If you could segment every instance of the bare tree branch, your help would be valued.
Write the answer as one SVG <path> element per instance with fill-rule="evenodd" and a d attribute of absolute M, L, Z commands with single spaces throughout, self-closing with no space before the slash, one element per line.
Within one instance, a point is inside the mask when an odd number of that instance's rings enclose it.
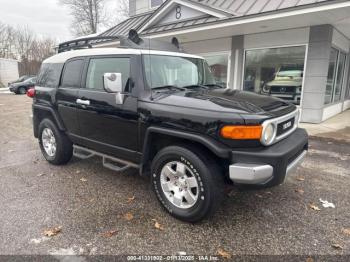
<path fill-rule="evenodd" d="M 9 25 L 0 22 L 0 58 L 9 58 L 16 59 L 20 61 L 19 66 L 19 71 L 21 75 L 26 74 L 37 74 L 43 60 L 47 58 L 55 53 L 54 48 L 57 42 L 50 38 L 39 38 L 28 26 L 15 28 Z"/>

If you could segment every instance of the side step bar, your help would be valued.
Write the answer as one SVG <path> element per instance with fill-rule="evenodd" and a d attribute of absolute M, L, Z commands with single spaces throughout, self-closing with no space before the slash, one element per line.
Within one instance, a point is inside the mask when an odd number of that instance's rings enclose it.
<path fill-rule="evenodd" d="M 139 165 L 133 163 L 125 160 L 120 159 L 89 149 L 77 145 L 73 145 L 73 155 L 76 157 L 84 160 L 90 158 L 94 156 L 98 156 L 102 157 L 102 160 L 103 166 L 109 169 L 113 170 L 117 172 L 122 172 L 130 168 L 139 168 Z"/>

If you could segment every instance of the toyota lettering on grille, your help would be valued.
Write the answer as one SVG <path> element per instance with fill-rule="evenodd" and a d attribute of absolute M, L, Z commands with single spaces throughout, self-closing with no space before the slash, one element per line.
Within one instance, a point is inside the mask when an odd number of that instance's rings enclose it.
<path fill-rule="evenodd" d="M 283 125 L 283 130 L 285 130 L 289 128 L 290 126 L 291 128 L 292 122 L 290 121 L 284 124 Z"/>

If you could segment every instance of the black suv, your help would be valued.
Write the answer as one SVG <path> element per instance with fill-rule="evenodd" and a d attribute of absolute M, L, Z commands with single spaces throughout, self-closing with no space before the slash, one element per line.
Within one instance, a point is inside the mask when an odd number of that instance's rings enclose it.
<path fill-rule="evenodd" d="M 216 85 L 207 63 L 200 57 L 179 52 L 177 48 L 166 48 L 158 43 L 155 50 L 141 38 L 137 41 L 128 39 L 118 48 L 93 48 L 60 53 L 44 61 L 36 84 L 33 105 L 34 136 L 39 139 L 41 151 L 49 163 L 56 165 L 66 164 L 74 156 L 84 159 L 97 155 L 102 157 L 104 166 L 120 172 L 128 168 L 138 168 L 140 175 L 150 176 L 153 189 L 162 206 L 174 217 L 191 222 L 196 222 L 206 217 L 216 209 L 223 196 L 224 183 L 257 185 L 268 188 L 283 183 L 286 177 L 303 159 L 308 149 L 308 137 L 305 130 L 298 128 L 299 111 L 296 106 L 276 98 L 230 89 L 224 89 Z"/>

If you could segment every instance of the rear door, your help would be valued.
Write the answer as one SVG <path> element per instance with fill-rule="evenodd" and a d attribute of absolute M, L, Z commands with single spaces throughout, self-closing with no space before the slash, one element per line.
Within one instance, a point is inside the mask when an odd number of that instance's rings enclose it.
<path fill-rule="evenodd" d="M 84 72 L 85 79 L 83 82 L 83 87 L 79 90 L 78 105 L 78 115 L 79 123 L 84 141 L 83 143 L 88 147 L 104 153 L 132 161 L 138 161 L 138 126 L 137 103 L 137 97 L 130 92 L 129 93 L 132 80 L 131 65 L 131 57 L 122 55 L 118 56 L 91 57 L 87 63 Z M 104 73 L 121 73 L 125 97 L 123 104 L 117 104 L 116 93 L 109 93 L 104 90 L 103 77 Z"/>
<path fill-rule="evenodd" d="M 82 74 L 85 62 L 84 58 L 74 58 L 76 59 L 71 59 L 66 62 L 63 71 L 59 87 L 57 91 L 56 97 L 57 109 L 66 129 L 68 134 L 72 137 L 73 141 L 75 141 L 74 136 L 79 136 L 81 135 L 78 122 L 77 113 L 77 107 L 78 91 L 81 86 Z"/>

